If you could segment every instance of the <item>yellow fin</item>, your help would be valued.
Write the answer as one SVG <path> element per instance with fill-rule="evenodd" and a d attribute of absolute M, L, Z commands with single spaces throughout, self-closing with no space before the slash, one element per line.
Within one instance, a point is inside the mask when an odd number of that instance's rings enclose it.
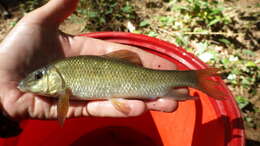
<path fill-rule="evenodd" d="M 126 50 L 117 50 L 119 51 L 115 51 L 104 55 L 103 56 L 107 57 L 116 58 L 128 61 L 129 62 L 142 66 L 143 66 L 142 62 L 138 54 L 134 52 Z"/>
<path fill-rule="evenodd" d="M 111 102 L 116 109 L 126 115 L 130 115 L 129 114 L 131 110 L 131 108 L 126 104 L 119 100 L 123 100 L 121 99 L 117 99 L 113 98 L 109 100 L 111 101 Z"/>
<path fill-rule="evenodd" d="M 69 108 L 69 98 L 71 94 L 70 90 L 68 89 L 64 90 L 66 91 L 61 92 L 58 100 L 57 110 L 58 118 L 59 123 L 63 126 L 64 122 L 66 118 L 67 113 Z"/>

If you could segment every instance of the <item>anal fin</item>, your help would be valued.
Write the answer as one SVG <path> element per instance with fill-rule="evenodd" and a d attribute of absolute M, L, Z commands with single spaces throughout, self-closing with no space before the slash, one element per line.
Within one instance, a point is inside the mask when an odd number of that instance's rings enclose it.
<path fill-rule="evenodd" d="M 129 114 L 131 110 L 131 109 L 128 105 L 121 101 L 124 99 L 117 99 L 114 98 L 110 99 L 110 100 L 112 104 L 115 108 L 116 109 L 126 115 L 130 115 Z"/>

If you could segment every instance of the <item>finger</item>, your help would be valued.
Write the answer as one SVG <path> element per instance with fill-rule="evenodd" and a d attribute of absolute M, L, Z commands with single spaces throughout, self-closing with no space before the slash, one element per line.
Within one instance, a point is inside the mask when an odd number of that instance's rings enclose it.
<path fill-rule="evenodd" d="M 178 107 L 178 97 L 164 97 L 157 99 L 154 101 L 152 101 L 146 102 L 148 111 L 149 110 L 152 110 L 166 112 L 171 112 L 175 111 Z M 189 90 L 186 88 L 177 88 L 172 91 L 172 92 L 176 93 L 173 95 L 180 95 L 181 97 L 181 99 L 179 100 L 186 99 L 195 99 L 198 97 L 193 97 L 189 96 Z"/>
<path fill-rule="evenodd" d="M 87 102 L 71 101 L 70 104 L 66 118 L 80 117 L 92 116 L 99 117 L 129 117 L 138 116 L 142 114 L 146 111 L 146 106 L 143 101 L 135 100 L 123 100 L 121 101 L 129 107 L 130 107 L 130 111 L 128 115 L 126 115 L 123 113 L 117 110 L 110 101 L 95 101 Z M 38 113 L 40 111 L 42 113 L 46 113 L 45 117 L 37 115 L 36 114 L 34 118 L 47 119 L 57 119 L 57 104 L 54 102 L 48 101 L 48 104 L 50 104 L 48 112 L 43 112 L 44 109 L 40 110 L 40 108 L 37 109 L 38 111 L 34 111 L 34 113 Z"/>
<path fill-rule="evenodd" d="M 122 103 L 129 107 L 130 111 L 129 111 L 128 115 L 126 115 L 123 113 L 117 110 L 110 101 L 101 101 L 95 102 L 97 101 L 91 102 L 90 101 L 87 105 L 87 109 L 88 113 L 92 116 L 103 117 L 129 117 L 138 116 L 142 114 L 146 111 L 146 106 L 143 101 L 137 100 L 122 100 Z"/>
<path fill-rule="evenodd" d="M 171 93 L 173 95 L 177 97 L 170 97 L 168 98 L 173 98 L 178 101 L 183 101 L 188 100 L 195 99 L 195 100 L 199 98 L 196 96 L 192 96 L 189 94 L 189 90 L 186 88 L 176 88 L 172 90 Z"/>
<path fill-rule="evenodd" d="M 33 99 L 32 103 L 29 107 L 28 110 L 28 114 L 30 118 L 39 119 L 57 119 L 58 115 L 57 110 L 57 106 L 58 100 L 54 98 L 50 98 L 38 96 L 34 96 Z M 78 117 L 87 116 L 89 115 L 86 109 L 87 105 L 87 102 L 74 101 L 70 101 L 69 106 L 69 108 L 66 117 L 69 118 Z"/>
<path fill-rule="evenodd" d="M 88 103 L 86 102 L 80 102 L 74 101 L 70 101 L 70 104 L 69 109 L 67 115 L 68 118 L 79 117 L 84 117 L 89 116 L 89 114 L 87 110 L 87 108 L 86 108 Z"/>
<path fill-rule="evenodd" d="M 51 26 L 58 27 L 60 23 L 70 15 L 76 8 L 77 4 L 79 0 L 50 0 L 48 3 L 41 7 L 31 12 L 25 16 L 22 20 L 22 22 L 30 23 L 45 24 Z"/>
<path fill-rule="evenodd" d="M 169 97 L 170 98 L 160 98 L 154 101 L 150 101 L 146 102 L 147 108 L 148 110 L 152 110 L 164 112 L 174 112 L 178 107 L 178 102 L 173 99 Z"/>

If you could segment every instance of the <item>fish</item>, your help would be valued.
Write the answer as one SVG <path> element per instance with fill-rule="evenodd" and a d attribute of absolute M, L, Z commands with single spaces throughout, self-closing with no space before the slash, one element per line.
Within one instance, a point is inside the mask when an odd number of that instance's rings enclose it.
<path fill-rule="evenodd" d="M 120 50 L 101 56 L 96 56 L 88 55 L 68 57 L 63 59 L 57 60 L 32 72 L 19 82 L 18 87 L 22 92 L 30 92 L 39 95 L 58 98 L 57 108 L 58 118 L 61 124 L 63 124 L 68 110 L 70 100 L 110 100 L 116 109 L 126 114 L 129 113 L 129 109 L 118 100 L 119 98 L 136 99 L 152 100 L 159 97 L 164 98 L 172 98 L 176 100 L 187 100 L 195 97 L 179 94 L 173 91 L 174 89 L 180 87 L 189 87 L 194 88 L 206 93 L 211 97 L 218 99 L 222 99 L 226 96 L 215 87 L 219 84 L 217 82 L 209 79 L 212 76 L 218 76 L 218 69 L 214 68 L 210 68 L 199 70 L 188 70 L 184 71 L 176 70 L 157 70 L 143 67 L 141 59 L 136 53 L 125 50 Z"/>

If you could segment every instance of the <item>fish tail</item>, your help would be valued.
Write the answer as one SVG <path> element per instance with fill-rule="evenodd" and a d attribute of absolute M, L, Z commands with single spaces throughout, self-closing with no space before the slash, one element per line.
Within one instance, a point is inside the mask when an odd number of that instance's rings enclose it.
<path fill-rule="evenodd" d="M 226 95 L 218 88 L 216 87 L 220 84 L 215 81 L 208 79 L 212 76 L 216 76 L 219 74 L 216 72 L 220 71 L 216 68 L 206 68 L 208 69 L 204 69 L 195 71 L 197 79 L 197 83 L 196 88 L 204 92 L 208 95 L 216 99 L 224 99 L 224 98 Z"/>

